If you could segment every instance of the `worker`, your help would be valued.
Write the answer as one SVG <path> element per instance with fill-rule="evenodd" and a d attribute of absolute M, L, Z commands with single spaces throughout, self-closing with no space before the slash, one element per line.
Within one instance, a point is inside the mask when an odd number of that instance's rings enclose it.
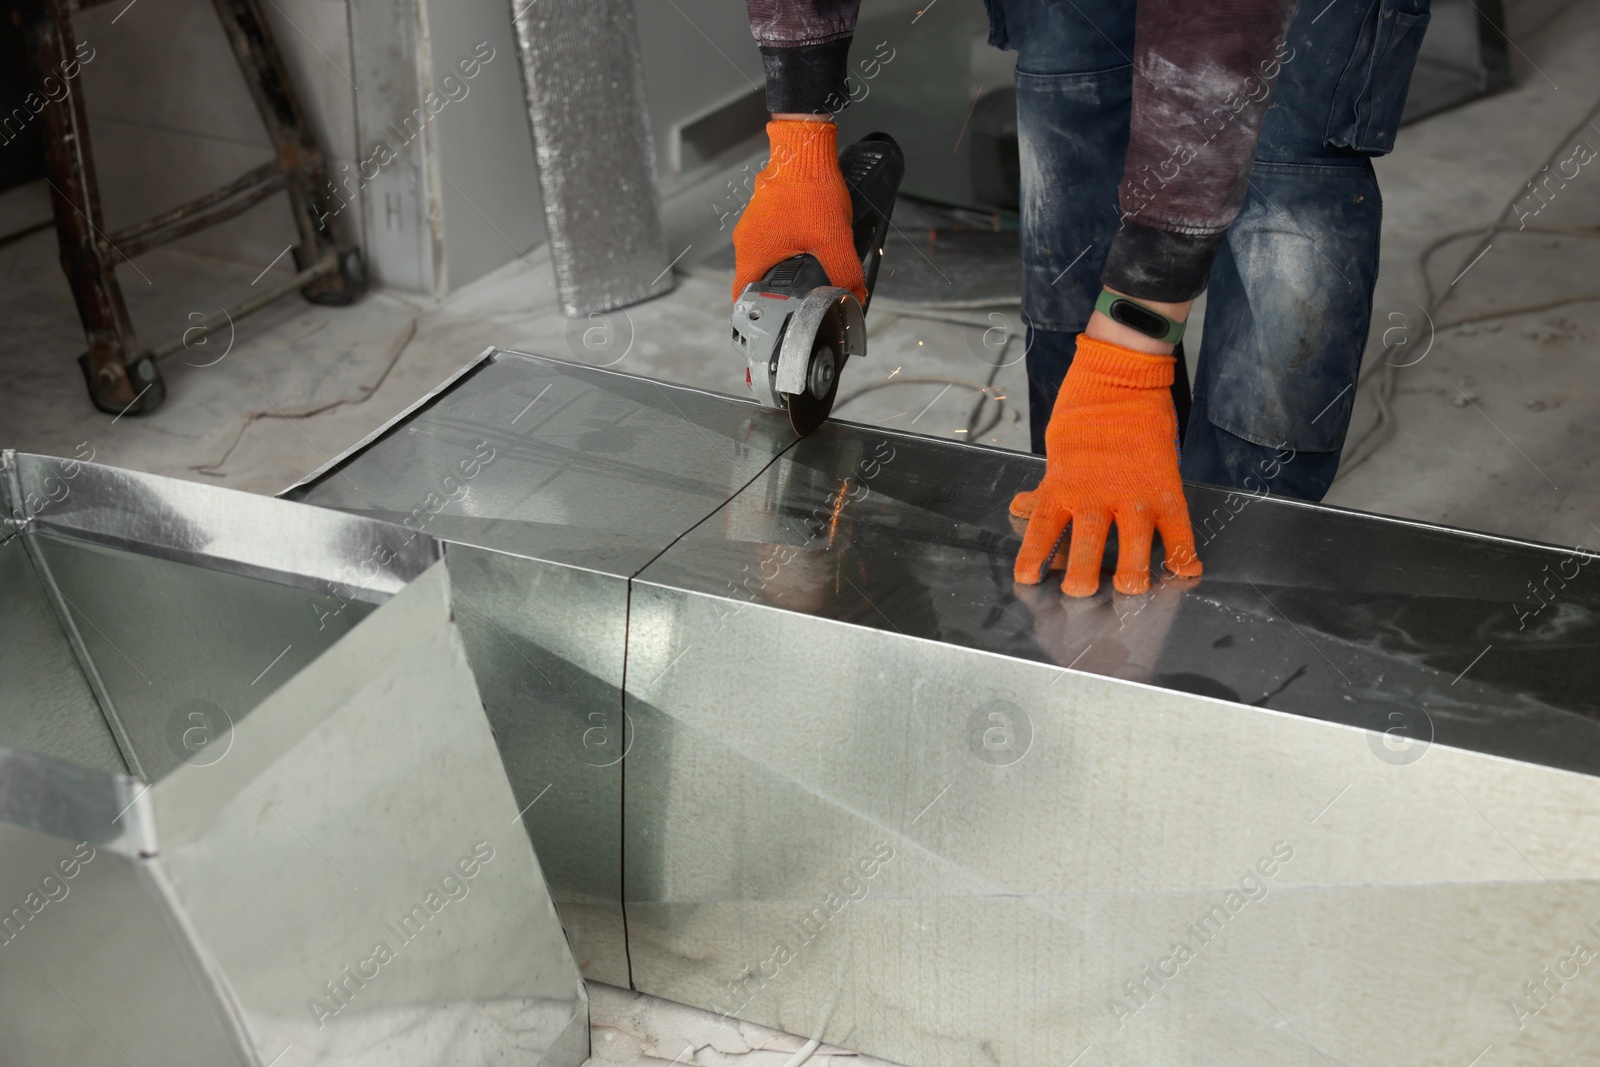
<path fill-rule="evenodd" d="M 1117 592 L 1147 592 L 1153 534 L 1160 532 L 1168 572 L 1186 578 L 1202 573 L 1181 480 L 1319 501 L 1333 480 L 1348 427 L 1376 280 L 1381 201 L 1370 158 L 1391 150 L 1430 0 L 1307 0 L 1231 0 L 1188 4 L 1162 0 L 987 0 L 991 44 L 1017 50 L 1023 292 L 1033 447 L 1047 456 L 1042 483 L 1010 504 L 1028 526 L 1014 567 L 1017 582 L 1039 584 L 1065 550 L 1064 593 L 1081 597 L 1095 593 L 1111 525 L 1118 528 Z M 848 53 L 859 0 L 746 0 L 765 67 L 771 153 L 735 231 L 736 294 L 784 257 L 815 254 L 835 284 L 865 294 L 850 235 L 848 192 L 837 164 L 834 113 L 847 98 Z M 1192 397 L 1175 353 L 1194 301 L 1209 286 L 1207 312 Z M 1189 408 L 1179 447 L 1179 407 Z"/>

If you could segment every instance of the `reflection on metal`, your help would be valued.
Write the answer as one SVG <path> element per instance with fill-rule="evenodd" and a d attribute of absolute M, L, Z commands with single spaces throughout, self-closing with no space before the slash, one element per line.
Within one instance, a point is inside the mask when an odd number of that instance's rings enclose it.
<path fill-rule="evenodd" d="M 354 462 L 337 461 L 288 493 L 292 497 L 392 521 L 449 541 L 456 616 L 525 821 L 585 976 L 625 987 L 629 976 L 620 910 L 622 759 L 633 734 L 621 707 L 628 581 L 676 538 L 758 474 L 794 437 L 782 412 L 606 372 L 579 372 L 564 363 L 492 352 L 359 448 Z"/>
<path fill-rule="evenodd" d="M 0 1024 L 7 1063 L 258 1065 L 281 1063 L 436 1064 L 523 1062 L 576 1067 L 588 1054 L 587 1001 L 503 774 L 450 613 L 450 581 L 434 541 L 385 524 L 244 494 L 79 462 L 0 453 L 0 868 Z"/>
<path fill-rule="evenodd" d="M 555 899 L 587 975 L 915 1065 L 1216 1062 L 1469 1062 L 1491 1043 L 1503 1063 L 1577 1062 L 1587 1032 L 1558 998 L 1525 987 L 1593 937 L 1600 854 L 1578 829 L 1600 817 L 1600 559 L 1591 554 L 1203 487 L 1187 488 L 1206 577 L 1159 583 L 1148 596 L 1065 600 L 1054 586 L 1016 587 L 1010 496 L 1039 478 L 1039 459 L 833 421 L 797 443 L 781 414 L 740 401 L 518 353 L 490 352 L 446 389 L 290 494 L 370 516 L 400 518 L 483 441 L 497 458 L 419 521 L 447 543 L 463 635 Z"/>

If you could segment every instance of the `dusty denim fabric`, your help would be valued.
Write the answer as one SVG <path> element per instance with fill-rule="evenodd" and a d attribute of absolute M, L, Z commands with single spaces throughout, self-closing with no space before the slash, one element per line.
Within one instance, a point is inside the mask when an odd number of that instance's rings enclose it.
<path fill-rule="evenodd" d="M 1272 470 L 1271 493 L 1320 500 L 1335 475 L 1351 412 L 1376 279 L 1382 203 L 1369 157 L 1389 151 L 1428 16 L 1428 0 L 1307 0 L 1290 27 L 1279 80 L 1264 122 L 1245 200 L 1209 273 L 1207 312 L 1181 459 L 1184 479 L 1240 489 Z M 1019 137 L 1022 155 L 1023 299 L 1033 329 L 1028 356 L 1033 449 L 1042 452 L 1045 423 L 1073 350 L 1072 338 L 1085 327 L 1098 294 L 1106 253 L 1119 222 L 1116 194 L 1126 150 L 1131 97 L 1133 5 L 1123 0 L 988 0 L 993 41 L 1018 49 Z"/>

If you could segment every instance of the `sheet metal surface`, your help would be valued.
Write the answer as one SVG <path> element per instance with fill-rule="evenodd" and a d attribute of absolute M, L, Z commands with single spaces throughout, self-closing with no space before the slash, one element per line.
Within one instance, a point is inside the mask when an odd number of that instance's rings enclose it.
<path fill-rule="evenodd" d="M 1199 582 L 1158 581 L 1147 596 L 1125 597 L 1108 590 L 1116 552 L 1108 550 L 1101 593 L 1086 601 L 1061 597 L 1058 576 L 1035 588 L 1016 585 L 1010 569 L 1023 527 L 1006 512 L 1012 494 L 1036 486 L 1044 465 L 1039 458 L 832 422 L 788 451 L 714 517 L 689 531 L 640 577 L 655 584 L 773 606 L 924 639 L 1395 734 L 1388 746 L 1436 742 L 1592 774 L 1600 773 L 1600 571 L 1594 553 L 1532 544 L 1412 522 L 1198 486 L 1185 487 L 1205 575 Z"/>
<path fill-rule="evenodd" d="M 1006 512 L 1012 494 L 1038 483 L 1040 458 L 833 421 L 798 443 L 780 415 L 734 399 L 522 353 L 494 352 L 430 402 L 286 496 L 410 524 L 444 540 L 732 599 L 1219 699 L 1393 733 L 1388 744 L 1438 742 L 1589 773 L 1600 772 L 1600 588 L 1596 554 L 1196 485 L 1185 488 L 1206 574 L 1198 583 L 1159 580 L 1149 595 L 1128 598 L 1103 589 L 1088 601 L 1062 598 L 1053 580 L 1035 588 L 1015 585 L 1010 571 L 1021 528 Z M 476 453 L 495 457 L 449 496 L 439 487 Z M 1113 542 L 1103 569 L 1108 578 L 1116 562 Z"/>
<path fill-rule="evenodd" d="M 754 404 L 518 353 L 491 352 L 358 448 L 284 494 L 294 499 L 391 521 L 449 542 L 457 618 L 517 799 L 584 974 L 599 981 L 629 985 L 621 907 L 621 762 L 634 728 L 621 709 L 629 579 L 689 528 L 711 515 L 794 441 L 785 416 Z"/>
<path fill-rule="evenodd" d="M 794 440 L 784 416 L 751 403 L 521 353 L 493 352 L 480 359 L 443 391 L 380 431 L 368 444 L 285 492 L 285 497 L 391 521 L 438 538 L 625 577 L 632 576 L 677 537 L 718 508 Z"/>
<path fill-rule="evenodd" d="M 289 1051 L 306 1063 L 525 1063 L 576 1067 L 588 1054 L 587 1001 L 494 745 L 452 616 L 449 576 L 433 539 L 369 519 L 155 477 L 7 452 L 0 459 L 7 524 L 0 545 L 4 645 L 0 652 L 0 1028 L 17 1063 L 269 1064 Z"/>
<path fill-rule="evenodd" d="M 483 623 L 464 630 L 521 803 L 574 817 L 527 823 L 540 852 L 568 857 L 555 897 L 570 930 L 607 883 L 622 886 L 611 926 L 579 962 L 610 982 L 621 960 L 638 989 L 914 1064 L 1056 1064 L 1181 1062 L 1467 1062 L 1492 1043 L 1514 1064 L 1570 1061 L 1587 1037 L 1566 1026 L 1516 1027 L 1507 1000 L 1588 917 L 1600 886 L 1588 825 L 1598 818 L 1594 556 L 1342 511 L 1187 487 L 1207 576 L 1137 596 L 1064 600 L 1055 587 L 1017 588 L 1009 575 L 1020 535 L 1005 511 L 1012 493 L 1037 482 L 1039 459 L 833 422 L 797 444 L 780 419 L 734 400 L 516 354 L 496 353 L 419 412 L 406 415 L 296 495 L 345 507 L 344 474 L 366 488 L 363 510 L 393 513 L 441 470 L 412 439 L 437 433 L 435 410 L 517 412 L 555 379 L 568 405 L 516 442 L 519 453 L 584 472 L 579 479 L 541 465 L 526 497 L 495 490 L 539 523 L 509 522 L 489 494 L 448 513 L 449 556 L 469 559 Z M 622 455 L 572 448 L 572 430 L 596 412 L 644 430 Z M 623 778 L 595 774 L 583 739 L 620 737 Z M 704 466 L 735 435 L 749 458 L 723 487 Z M 584 533 L 611 522 L 629 551 L 558 533 L 564 515 Z M 482 427 L 457 424 L 457 449 Z"/>

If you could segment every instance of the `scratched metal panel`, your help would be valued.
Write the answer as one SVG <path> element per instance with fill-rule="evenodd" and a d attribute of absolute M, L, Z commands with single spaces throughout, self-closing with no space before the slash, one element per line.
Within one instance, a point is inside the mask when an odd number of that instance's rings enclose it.
<path fill-rule="evenodd" d="M 755 404 L 539 356 L 491 349 L 439 390 L 309 478 L 284 492 L 287 498 L 393 521 L 443 540 L 630 577 L 682 533 L 714 511 L 795 439 L 784 415 Z"/>
<path fill-rule="evenodd" d="M 1148 596 L 1064 599 L 1054 585 L 1017 587 L 1010 569 L 1021 536 L 1005 505 L 1042 473 L 1038 458 L 833 422 L 797 444 L 750 404 L 624 375 L 531 359 L 521 381 L 470 372 L 309 482 L 308 499 L 390 515 L 450 458 L 560 395 L 565 405 L 505 442 L 510 483 L 446 504 L 434 518 L 489 607 L 463 628 L 519 797 L 544 819 L 585 806 L 597 850 L 618 848 L 630 972 L 637 989 L 917 1064 L 1170 1063 L 1410 1062 L 1458 1067 L 1492 1044 L 1508 1063 L 1578 1062 L 1592 1031 L 1530 997 L 1523 985 L 1585 934 L 1600 880 L 1590 827 L 1600 813 L 1595 555 L 1322 507 L 1187 487 L 1206 577 L 1159 583 Z M 579 768 L 589 714 L 603 744 L 623 744 L 625 783 Z M 556 849 L 570 878 L 600 892 L 620 872 L 589 859 L 571 834 Z M 453 445 L 432 451 L 406 439 L 449 435 Z"/>
<path fill-rule="evenodd" d="M 1593 1039 L 1594 993 L 1568 983 L 1564 999 L 1529 1022 L 1540 1003 L 1522 985 L 1561 960 L 1570 979 L 1574 941 L 1593 942 L 1600 876 L 1592 829 L 1600 815 L 1600 779 L 1435 744 L 1391 751 L 1370 731 L 896 633 L 653 584 L 647 571 L 632 591 L 627 710 L 636 730 L 626 776 L 627 915 L 633 979 L 638 990 L 922 1067 L 1001 1065 L 1228 1063 L 1247 1065 L 1388 1062 L 1460 1067 L 1493 1044 L 1498 1063 L 1582 1063 Z"/>
<path fill-rule="evenodd" d="M 391 521 L 444 540 L 449 544 L 456 614 L 507 771 L 584 975 L 626 987 L 628 978 L 621 905 L 621 757 L 632 735 L 620 705 L 630 578 L 685 531 L 719 508 L 795 439 L 785 416 L 753 404 L 521 353 L 492 351 L 357 447 L 286 493 L 290 498 Z"/>

